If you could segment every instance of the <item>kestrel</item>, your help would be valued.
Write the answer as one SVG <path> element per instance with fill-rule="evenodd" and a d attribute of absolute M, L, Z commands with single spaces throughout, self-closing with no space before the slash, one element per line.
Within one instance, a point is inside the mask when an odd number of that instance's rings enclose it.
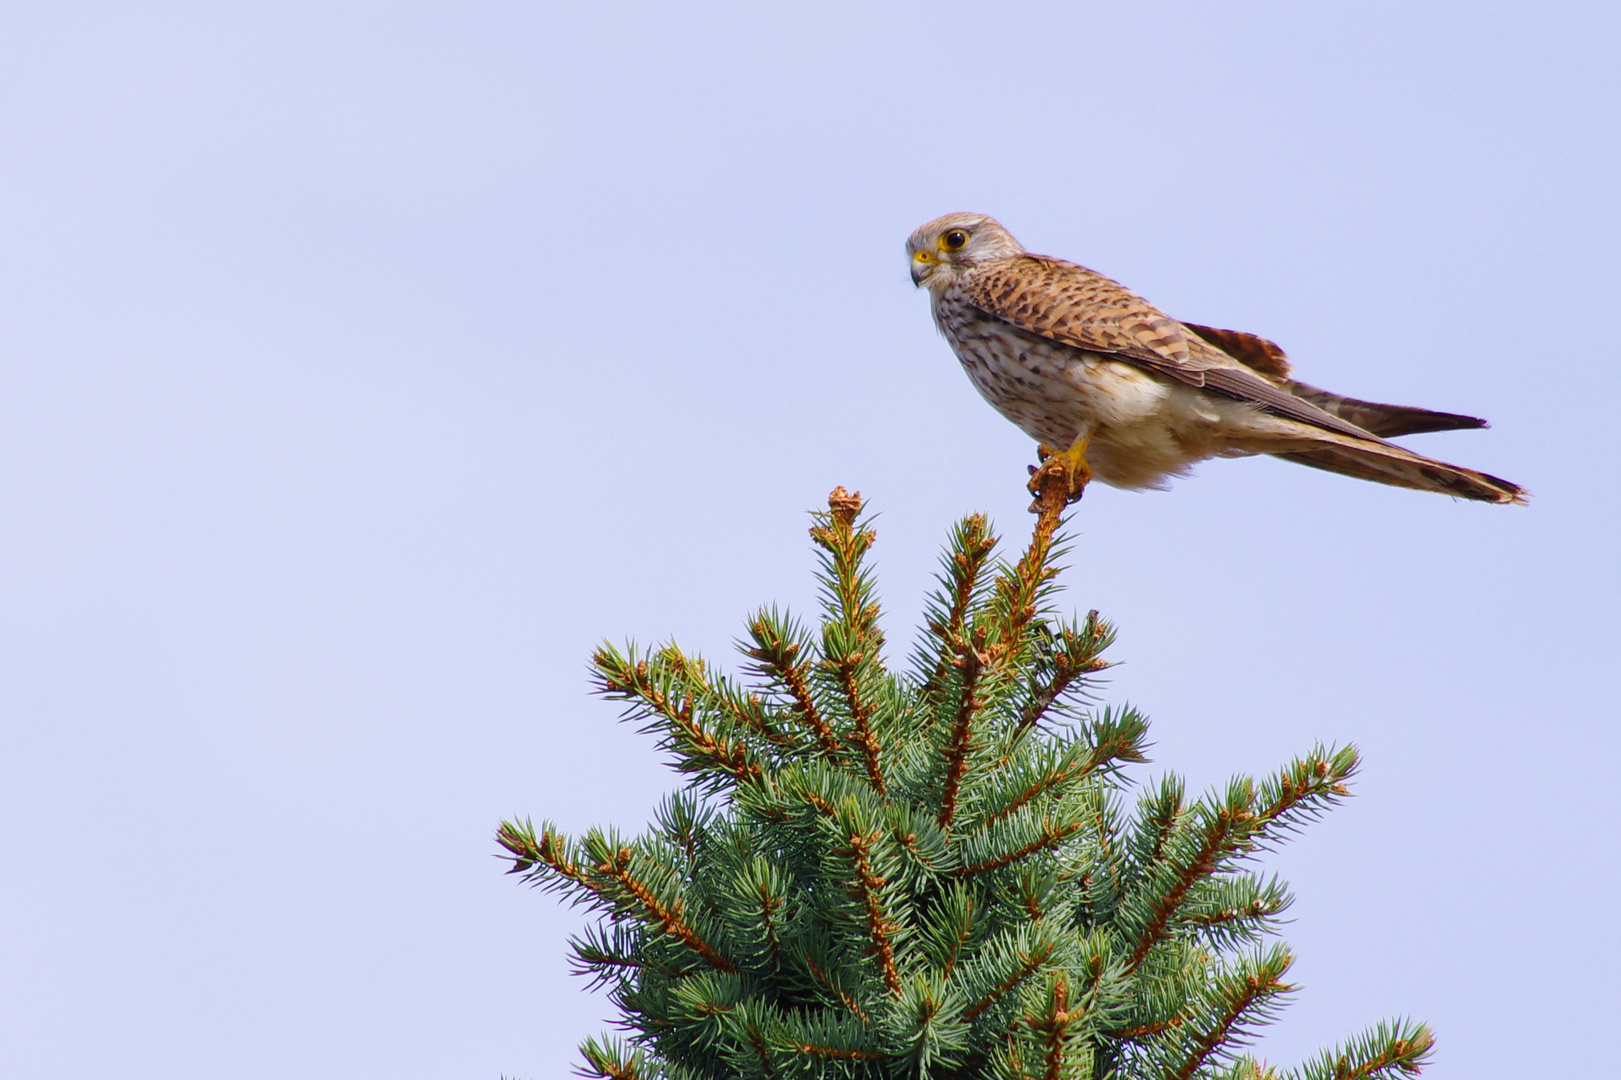
<path fill-rule="evenodd" d="M 1292 379 L 1290 362 L 1278 345 L 1250 334 L 1178 322 L 1117 282 L 1075 263 L 1028 253 L 998 222 L 984 215 L 963 213 L 944 216 L 919 228 L 907 241 L 913 283 L 929 288 L 936 323 L 984 399 L 1066 465 L 1080 486 L 1092 477 L 1124 489 L 1162 488 L 1203 459 L 1265 454 L 1362 479 L 1493 503 L 1526 503 L 1526 491 L 1509 481 L 1428 458 L 1386 441 L 1387 436 L 1487 426 L 1484 420 L 1461 415 L 1366 402 L 1325 392 Z"/>

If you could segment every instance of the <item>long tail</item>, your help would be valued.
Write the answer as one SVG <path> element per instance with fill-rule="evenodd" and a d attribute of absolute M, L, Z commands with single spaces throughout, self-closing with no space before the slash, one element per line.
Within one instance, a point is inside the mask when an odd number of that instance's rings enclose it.
<path fill-rule="evenodd" d="M 1328 412 L 1383 438 L 1435 431 L 1484 428 L 1489 426 L 1485 420 L 1469 416 L 1411 407 L 1368 402 L 1333 393 L 1289 379 L 1286 386 L 1293 394 Z"/>
<path fill-rule="evenodd" d="M 1456 497 L 1492 503 L 1526 505 L 1530 494 L 1518 485 L 1494 476 L 1441 462 L 1391 444 L 1359 441 L 1325 432 L 1326 437 L 1310 448 L 1272 453 L 1276 457 L 1323 470 L 1390 485 L 1446 494 Z"/>
<path fill-rule="evenodd" d="M 1489 427 L 1485 420 L 1465 415 L 1364 401 L 1329 392 L 1293 379 L 1291 362 L 1282 348 L 1269 340 L 1243 332 L 1185 323 L 1184 327 L 1277 385 L 1323 410 L 1382 438 L 1434 431 Z"/>

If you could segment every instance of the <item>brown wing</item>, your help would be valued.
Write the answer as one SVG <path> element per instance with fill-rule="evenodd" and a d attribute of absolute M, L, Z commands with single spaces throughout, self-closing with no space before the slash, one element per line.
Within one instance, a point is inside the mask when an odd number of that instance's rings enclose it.
<path fill-rule="evenodd" d="M 1044 256 L 1023 255 L 1003 259 L 975 268 L 964 283 L 966 297 L 976 308 L 1020 328 L 1079 349 L 1112 355 L 1195 387 L 1206 388 L 1243 401 L 1250 401 L 1276 414 L 1347 435 L 1378 441 L 1371 433 L 1296 396 L 1231 357 L 1120 284 L 1079 265 Z"/>
<path fill-rule="evenodd" d="M 1233 358 L 1281 385 L 1290 378 L 1292 367 L 1284 350 L 1274 342 L 1248 333 L 1193 324 L 1183 323 L 1184 327 Z"/>
<path fill-rule="evenodd" d="M 1114 354 L 1149 366 L 1167 366 L 1167 373 L 1193 385 L 1204 385 L 1198 376 L 1208 365 L 1190 349 L 1190 342 L 1181 325 L 1117 282 L 1075 264 L 1042 256 L 1027 255 L 1001 259 L 974 269 L 965 282 L 966 296 L 971 304 L 998 318 L 1032 332 L 1089 351 Z"/>

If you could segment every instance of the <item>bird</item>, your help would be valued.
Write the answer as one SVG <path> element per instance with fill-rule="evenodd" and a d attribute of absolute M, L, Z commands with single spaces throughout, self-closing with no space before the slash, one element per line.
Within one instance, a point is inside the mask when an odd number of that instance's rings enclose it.
<path fill-rule="evenodd" d="M 1043 464 L 1030 484 L 1035 492 L 1046 474 L 1062 470 L 1070 477 L 1069 500 L 1077 499 L 1091 478 L 1127 490 L 1163 489 L 1202 460 L 1262 454 L 1365 480 L 1489 503 L 1525 505 L 1529 493 L 1510 481 L 1426 457 L 1387 441 L 1391 437 L 1424 432 L 1487 427 L 1486 421 L 1471 416 L 1363 401 L 1322 390 L 1293 379 L 1291 361 L 1280 346 L 1254 334 L 1177 321 L 1116 281 L 1076 263 L 1028 252 L 998 221 L 983 214 L 954 212 L 919 227 L 906 242 L 913 284 L 929 290 L 934 321 L 980 394 L 1001 414 L 1037 441 Z"/>

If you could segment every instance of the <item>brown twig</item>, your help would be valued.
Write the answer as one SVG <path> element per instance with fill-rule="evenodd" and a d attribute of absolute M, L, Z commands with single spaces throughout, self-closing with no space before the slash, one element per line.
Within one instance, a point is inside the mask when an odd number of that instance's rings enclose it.
<path fill-rule="evenodd" d="M 1021 954 L 1019 968 L 995 986 L 982 998 L 969 1007 L 963 1014 L 963 1020 L 970 1023 L 983 1012 L 989 1008 L 1050 960 L 1054 951 L 1052 945 L 1046 945 L 1027 954 Z"/>
<path fill-rule="evenodd" d="M 813 540 L 833 556 L 833 586 L 843 621 L 850 630 L 864 638 L 875 630 L 878 613 L 876 606 L 862 604 L 858 565 L 877 537 L 872 529 L 855 530 L 854 523 L 864 504 L 859 492 L 849 493 L 841 486 L 835 488 L 828 498 L 830 525 L 818 525 L 809 530 Z"/>
<path fill-rule="evenodd" d="M 1036 726 L 1073 681 L 1081 675 L 1105 666 L 1101 661 L 1096 668 L 1089 665 L 1071 665 L 1066 656 L 1060 655 L 1055 660 L 1055 670 L 1053 678 L 1045 684 L 1035 688 L 1029 700 L 1021 711 L 1020 718 L 1006 739 L 1008 750 L 1002 757 L 1005 762 L 1025 734 Z"/>
<path fill-rule="evenodd" d="M 1258 819 L 1265 824 L 1271 823 L 1310 797 L 1328 795 L 1348 796 L 1350 791 L 1343 782 L 1355 772 L 1357 762 L 1353 759 L 1350 768 L 1330 776 L 1330 762 L 1318 758 L 1305 762 L 1297 762 L 1298 768 L 1283 773 L 1279 779 L 1280 792 L 1278 798 L 1258 812 Z"/>
<path fill-rule="evenodd" d="M 1210 914 L 1185 916 L 1185 922 L 1190 925 L 1205 927 L 1212 927 L 1241 920 L 1267 917 L 1278 913 L 1257 900 L 1242 909 L 1226 908 Z"/>
<path fill-rule="evenodd" d="M 1045 1033 L 1046 1066 L 1043 1080 L 1061 1080 L 1063 1061 L 1063 1039 L 1074 1017 L 1068 1010 L 1068 982 L 1060 976 L 1053 987 L 1053 1015 L 1050 1021 L 1044 1020 L 1032 1026 L 1033 1030 Z"/>
<path fill-rule="evenodd" d="M 712 967 L 727 973 L 734 973 L 737 968 L 721 955 L 682 918 L 679 902 L 673 909 L 665 906 L 643 883 L 630 873 L 629 862 L 632 854 L 629 848 L 623 847 L 616 852 L 612 861 L 599 864 L 596 869 L 616 882 L 634 897 L 663 929 L 689 946 Z"/>
<path fill-rule="evenodd" d="M 639 661 L 633 665 L 618 665 L 616 656 L 603 647 L 593 657 L 603 691 L 609 694 L 640 699 L 651 711 L 665 719 L 684 741 L 682 746 L 692 757 L 702 759 L 742 782 L 757 782 L 763 773 L 744 744 L 715 735 L 694 720 L 694 698 L 690 693 L 678 701 L 662 691 L 653 682 L 647 661 Z"/>
<path fill-rule="evenodd" d="M 1082 823 L 1076 822 L 1060 826 L 1055 826 L 1049 822 L 1045 826 L 1040 837 L 1015 851 L 1006 853 L 972 866 L 964 867 L 955 872 L 956 876 L 964 877 L 986 872 L 1010 864 L 1062 841 L 1073 835 L 1082 828 Z"/>
<path fill-rule="evenodd" d="M 1205 1062 L 1216 1047 L 1226 1040 L 1231 1029 L 1247 1009 L 1262 997 L 1291 989 L 1274 975 L 1268 974 L 1264 979 L 1256 975 L 1246 977 L 1243 993 L 1231 1000 L 1219 1019 L 1209 1030 L 1196 1036 L 1188 1056 L 1176 1070 L 1166 1074 L 1168 1080 L 1189 1080 Z"/>
<path fill-rule="evenodd" d="M 756 695 L 750 694 L 746 701 L 739 701 L 733 694 L 710 682 L 704 662 L 700 660 L 690 660 L 675 648 L 671 647 L 661 651 L 659 656 L 677 676 L 698 689 L 711 702 L 716 703 L 739 724 L 759 735 L 780 749 L 791 750 L 794 746 L 793 740 L 767 722 Z"/>
<path fill-rule="evenodd" d="M 995 538 L 988 535 L 987 519 L 981 514 L 974 514 L 963 520 L 961 545 L 965 550 L 955 554 L 952 559 L 955 582 L 950 610 L 944 623 L 931 624 L 930 629 L 945 645 L 940 658 L 920 692 L 926 697 L 932 695 L 938 688 L 952 664 L 952 660 L 963 636 L 966 617 L 981 570 L 996 544 Z"/>
<path fill-rule="evenodd" d="M 568 860 L 564 852 L 565 842 L 559 835 L 544 827 L 539 838 L 532 836 L 532 826 L 521 827 L 509 822 L 503 822 L 496 833 L 497 842 L 515 857 L 514 872 L 522 872 L 537 863 L 544 863 L 560 876 L 585 887 L 590 887 L 578 865 Z"/>
<path fill-rule="evenodd" d="M 643 1074 L 637 1070 L 635 1061 L 624 1063 L 624 1067 L 599 1053 L 594 1053 L 589 1045 L 583 1052 L 592 1068 L 597 1071 L 593 1074 L 580 1073 L 584 1075 L 594 1075 L 609 1080 L 643 1080 Z"/>
<path fill-rule="evenodd" d="M 1420 1067 L 1409 1059 L 1426 1052 L 1433 1046 L 1434 1040 L 1426 1031 L 1419 1039 L 1411 1040 L 1397 1039 L 1383 1052 L 1353 1068 L 1343 1056 L 1337 1061 L 1333 1080 L 1362 1080 L 1394 1065 L 1405 1075 L 1417 1075 Z"/>
<path fill-rule="evenodd" d="M 887 795 L 887 785 L 880 767 L 880 745 L 869 724 L 873 708 L 863 700 L 856 676 L 863 661 L 876 654 L 882 643 L 876 627 L 878 611 L 874 605 L 863 605 L 859 563 L 876 538 L 872 529 L 855 530 L 854 523 L 864 504 L 859 492 L 849 493 L 840 485 L 828 497 L 829 512 L 825 521 L 809 530 L 814 541 L 831 555 L 831 585 L 843 631 L 851 636 L 834 650 L 824 638 L 824 655 L 830 654 L 822 665 L 832 671 L 844 698 L 853 730 L 851 738 L 861 752 L 870 782 L 881 795 Z"/>
<path fill-rule="evenodd" d="M 1182 818 L 1184 812 L 1180 796 L 1178 796 L 1166 815 L 1157 821 L 1153 841 L 1149 855 L 1144 865 L 1151 865 L 1160 859 L 1175 827 Z"/>
<path fill-rule="evenodd" d="M 1074 764 L 1071 768 L 1045 774 L 974 827 L 976 832 L 982 831 L 1005 819 L 1044 793 L 1073 779 L 1086 776 L 1114 755 L 1114 747 L 1101 745 L 1094 748 L 1084 761 Z"/>
<path fill-rule="evenodd" d="M 887 796 L 887 784 L 881 768 L 880 759 L 881 745 L 868 723 L 873 710 L 862 699 L 855 678 L 855 669 L 861 658 L 859 653 L 843 659 L 836 667 L 836 676 L 847 701 L 853 729 L 851 738 L 861 752 L 869 780 L 880 796 Z"/>
<path fill-rule="evenodd" d="M 1022 708 L 1019 720 L 1006 740 L 1008 748 L 1001 760 L 1006 761 L 1014 748 L 1027 732 L 1039 724 L 1053 704 L 1059 700 L 1075 679 L 1112 667 L 1109 662 L 1097 658 L 1097 653 L 1107 644 L 1109 628 L 1099 620 L 1096 610 L 1088 613 L 1084 634 L 1091 647 L 1081 658 L 1069 650 L 1074 646 L 1069 631 L 1065 630 L 1066 651 L 1058 653 L 1053 659 L 1054 671 L 1051 681 L 1033 688 L 1030 698 Z"/>
<path fill-rule="evenodd" d="M 883 978 L 892 995 L 898 997 L 903 993 L 890 936 L 899 928 L 887 917 L 882 907 L 880 892 L 887 881 L 873 871 L 870 859 L 870 847 L 880 834 L 876 831 L 870 834 L 853 834 L 849 839 L 857 874 L 854 890 L 862 901 L 874 950 L 879 959 Z"/>
<path fill-rule="evenodd" d="M 746 1027 L 746 1032 L 751 1045 L 760 1061 L 762 1069 L 768 1078 L 775 1078 L 777 1073 L 770 1060 L 769 1050 L 761 1033 L 755 1024 L 749 1023 Z"/>
<path fill-rule="evenodd" d="M 938 819 L 942 829 L 949 829 L 956 811 L 956 803 L 962 778 L 966 772 L 972 734 L 972 722 L 983 701 L 977 696 L 977 684 L 989 658 L 974 642 L 965 642 L 959 661 L 963 670 L 961 698 L 957 714 L 945 751 L 946 773 Z"/>
<path fill-rule="evenodd" d="M 779 962 L 781 949 L 779 929 L 773 917 L 778 909 L 784 904 L 783 898 L 773 895 L 763 883 L 756 889 L 759 903 L 760 919 L 770 951 L 773 963 Z"/>
<path fill-rule="evenodd" d="M 1041 477 L 1040 485 L 1031 508 L 1038 516 L 1030 547 L 1020 565 L 1044 563 L 1054 533 L 1061 523 L 1063 511 L 1071 500 L 1070 479 L 1067 470 L 1061 467 L 1053 467 Z M 1047 464 L 1051 464 L 1056 459 L 1049 459 Z"/>
<path fill-rule="evenodd" d="M 1027 625 L 1038 614 L 1035 604 L 1040 585 L 1058 572 L 1047 565 L 1055 533 L 1061 523 L 1068 496 L 1067 474 L 1059 469 L 1042 478 L 1034 509 L 1039 513 L 1029 544 L 1010 575 L 1005 573 L 996 584 L 1003 601 L 1004 617 L 998 642 L 1009 655 L 1016 647 Z"/>
<path fill-rule="evenodd" d="M 886 1059 L 892 1055 L 879 1051 L 874 1051 L 828 1047 L 809 1043 L 800 1043 L 795 1046 L 804 1054 L 842 1060 L 869 1061 Z"/>
<path fill-rule="evenodd" d="M 942 967 L 943 975 L 949 978 L 955 967 L 962 949 L 972 937 L 974 927 L 971 921 L 959 930 L 951 944 L 949 952 Z M 974 902 L 971 895 L 969 900 L 970 906 Z"/>
<path fill-rule="evenodd" d="M 747 655 L 759 661 L 786 686 L 794 703 L 792 708 L 812 731 L 825 752 L 836 755 L 839 750 L 839 741 L 832 730 L 821 717 L 810 691 L 803 666 L 794 663 L 800 645 L 774 637 L 764 619 L 756 619 L 751 627 L 759 647 L 747 650 Z"/>
<path fill-rule="evenodd" d="M 962 699 L 945 753 L 946 775 L 938 822 L 948 829 L 954 816 L 961 782 L 968 766 L 972 735 L 972 721 L 983 702 L 976 694 L 979 679 L 986 668 L 999 670 L 1015 656 L 1025 629 L 1036 614 L 1035 599 L 1041 583 L 1056 573 L 1045 564 L 1070 493 L 1067 475 L 1060 467 L 1042 478 L 1037 499 L 1038 517 L 1029 546 L 1011 573 L 1005 573 L 996 584 L 1005 614 L 996 640 L 987 642 L 983 632 L 958 637 L 957 655 L 952 661 L 963 669 Z"/>
<path fill-rule="evenodd" d="M 918 842 L 918 835 L 914 832 L 898 832 L 894 834 L 896 842 L 910 854 L 919 864 L 931 871 L 939 871 L 939 865 L 927 856 L 926 856 Z"/>
<path fill-rule="evenodd" d="M 1240 831 L 1240 818 L 1251 816 L 1222 809 L 1207 829 L 1204 840 L 1194 858 L 1178 872 L 1172 886 L 1155 904 L 1148 923 L 1126 966 L 1127 973 L 1134 973 L 1149 953 L 1195 883 L 1213 870 L 1222 854 L 1230 848 L 1234 834 Z"/>
<path fill-rule="evenodd" d="M 807 969 L 816 981 L 841 1001 L 862 1023 L 866 1024 L 868 1019 L 867 1015 L 858 1002 L 848 994 L 835 986 L 829 978 L 810 958 L 806 956 L 805 961 Z"/>
<path fill-rule="evenodd" d="M 1157 1034 L 1181 1026 L 1188 1021 L 1186 1016 L 1175 1016 L 1167 1020 L 1155 1022 L 1130 1028 L 1105 1032 L 1111 1037 L 1124 1040 L 1131 1040 Z"/>

